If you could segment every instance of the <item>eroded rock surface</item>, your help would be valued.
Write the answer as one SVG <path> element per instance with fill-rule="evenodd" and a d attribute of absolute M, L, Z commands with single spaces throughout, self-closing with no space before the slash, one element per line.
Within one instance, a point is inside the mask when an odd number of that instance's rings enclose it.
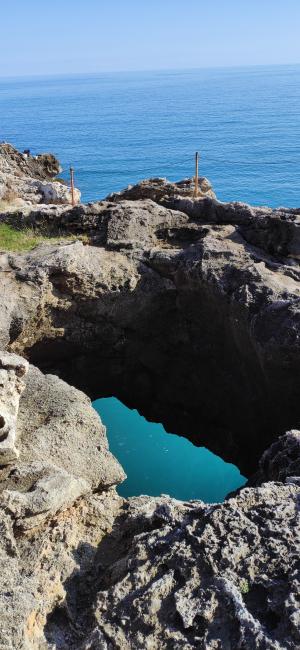
<path fill-rule="evenodd" d="M 0 150 L 0 185 L 6 163 L 14 166 L 23 198 L 31 202 L 27 210 L 1 215 L 1 222 L 53 232 L 85 234 L 89 245 L 78 242 L 59 246 L 45 244 L 26 254 L 1 253 L 0 340 L 0 416 L 8 423 L 11 434 L 9 458 L 0 440 L 0 555 L 1 559 L 0 650 L 181 650 L 292 650 L 300 648 L 299 591 L 300 338 L 299 333 L 299 210 L 256 208 L 238 203 L 218 203 L 207 180 L 201 178 L 199 199 L 192 199 L 192 182 L 170 183 L 162 178 L 146 181 L 88 206 L 36 205 L 41 197 L 35 181 L 45 183 L 57 172 L 57 162 L 50 157 L 34 160 L 4 145 Z M 109 452 L 105 430 L 81 388 L 93 398 L 113 394 L 167 428 L 208 447 L 253 474 L 248 486 L 222 504 L 184 503 L 165 496 L 123 500 L 116 494 L 116 485 L 125 478 L 122 468 Z M 26 364 L 24 354 L 41 369 Z"/>
<path fill-rule="evenodd" d="M 206 506 L 202 503 L 182 503 L 168 498 L 152 499 L 145 497 L 130 499 L 125 521 L 113 537 L 114 551 L 113 561 L 106 565 L 101 546 L 95 559 L 99 577 L 94 586 L 97 590 L 94 607 L 95 626 L 80 648 L 87 650 L 118 648 L 126 650 L 139 649 L 179 648 L 205 650 L 221 649 L 266 650 L 300 648 L 299 583 L 299 514 L 298 510 L 299 486 L 269 483 L 259 488 L 243 489 L 237 497 L 230 499 L 222 505 Z"/>
<path fill-rule="evenodd" d="M 261 460 L 263 468 L 277 466 L 280 453 L 294 462 L 285 464 L 282 479 L 243 489 L 222 504 L 207 505 L 200 501 L 183 502 L 164 496 L 156 498 L 144 496 L 124 500 L 116 494 L 115 487 L 124 477 L 123 471 L 108 450 L 104 427 L 86 396 L 54 376 L 45 376 L 31 365 L 24 381 L 26 385 L 21 397 L 17 426 L 20 455 L 12 464 L 0 467 L 0 550 L 1 564 L 0 599 L 0 647 L 9 650 L 128 650 L 181 648 L 195 650 L 236 650 L 293 650 L 300 647 L 299 586 L 299 562 L 300 540 L 299 517 L 300 479 L 295 476 L 299 463 L 299 432 L 289 432 L 268 450 Z M 6 355 L 7 363 L 15 364 L 15 356 Z"/>
<path fill-rule="evenodd" d="M 187 436 L 196 444 L 203 444 L 239 466 L 246 473 L 255 471 L 260 454 L 275 438 L 286 430 L 299 425 L 300 405 L 299 270 L 298 261 L 250 244 L 236 223 L 215 223 L 208 217 L 197 221 L 186 213 L 161 206 L 149 199 L 130 201 L 126 200 L 112 204 L 107 202 L 63 212 L 64 223 L 77 222 L 78 229 L 89 234 L 93 245 L 84 245 L 80 242 L 59 246 L 42 245 L 30 253 L 18 255 L 2 253 L 0 263 L 3 291 L 1 297 L 1 345 L 21 354 L 25 351 L 33 363 L 46 370 L 57 373 L 69 382 L 81 388 L 93 398 L 114 394 L 149 418 L 163 423 L 168 431 Z"/>
<path fill-rule="evenodd" d="M 84 561 L 88 563 L 91 552 L 89 545 L 98 543 L 113 521 L 122 501 L 115 493 L 115 486 L 125 478 L 123 470 L 109 451 L 104 427 L 86 396 L 54 376 L 45 376 L 31 365 L 26 375 L 28 363 L 16 355 L 1 353 L 1 381 L 4 386 L 13 384 L 13 390 L 18 391 L 18 382 L 22 381 L 23 392 L 20 399 L 19 412 L 14 411 L 18 453 L 0 466 L 0 531 L 1 543 L 0 648 L 18 649 L 47 647 L 43 630 L 48 612 L 65 597 L 64 581 L 81 565 L 81 544 Z M 1 412 L 11 408 L 11 388 L 1 395 Z"/>
<path fill-rule="evenodd" d="M 151 179 L 111 195 L 102 201 L 69 209 L 65 206 L 36 206 L 34 210 L 2 215 L 1 219 L 21 227 L 30 225 L 50 233 L 85 235 L 90 245 L 42 246 L 27 254 L 19 255 L 3 253 L 0 260 L 2 282 L 0 335 L 2 347 L 27 356 L 42 369 L 56 373 L 94 398 L 114 394 L 152 420 L 162 422 L 168 431 L 189 437 L 196 444 L 204 444 L 225 458 L 238 464 L 244 473 L 254 473 L 261 453 L 279 435 L 288 429 L 300 427 L 300 409 L 299 264 L 299 209 L 256 208 L 240 203 L 222 203 L 217 201 L 207 180 L 202 178 L 200 185 L 201 195 L 195 199 L 191 180 L 172 183 L 164 179 Z"/>
<path fill-rule="evenodd" d="M 194 193 L 194 179 L 184 179 L 178 182 L 171 182 L 165 178 L 151 178 L 146 179 L 135 185 L 130 185 L 122 191 L 113 193 L 108 196 L 107 200 L 114 202 L 126 200 L 137 200 L 150 199 L 157 203 L 161 203 L 166 199 L 172 199 L 176 197 L 192 197 Z M 204 177 L 200 177 L 198 181 L 198 192 L 197 197 L 202 198 L 206 197 L 217 198 L 208 179 Z"/>
<path fill-rule="evenodd" d="M 298 430 L 293 430 L 280 437 L 272 444 L 270 448 L 265 451 L 259 463 L 259 471 L 256 477 L 256 482 L 259 483 L 267 481 L 284 481 L 289 479 L 289 482 L 293 482 L 297 483 L 300 472 L 300 434 Z"/>
<path fill-rule="evenodd" d="M 0 353 L 0 465 L 6 465 L 19 457 L 19 451 L 16 446 L 17 426 L 17 421 L 20 397 L 25 387 L 25 385 L 22 379 L 26 374 L 28 369 L 28 362 L 20 357 L 4 352 Z"/>

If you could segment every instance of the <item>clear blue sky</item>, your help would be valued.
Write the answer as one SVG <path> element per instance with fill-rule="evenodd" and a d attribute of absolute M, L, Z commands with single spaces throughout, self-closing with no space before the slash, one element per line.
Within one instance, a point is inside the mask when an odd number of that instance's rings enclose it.
<path fill-rule="evenodd" d="M 300 0 L 82 0 L 3 0 L 1 6 L 0 76 L 62 73 L 91 72 L 243 65 L 300 63 Z"/>

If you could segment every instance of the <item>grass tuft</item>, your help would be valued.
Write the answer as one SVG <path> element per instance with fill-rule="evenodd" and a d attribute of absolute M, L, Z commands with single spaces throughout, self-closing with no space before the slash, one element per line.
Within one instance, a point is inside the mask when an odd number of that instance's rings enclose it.
<path fill-rule="evenodd" d="M 31 250 L 41 243 L 53 243 L 51 244 L 66 242 L 70 242 L 76 240 L 80 240 L 87 244 L 87 238 L 83 236 L 68 235 L 63 237 L 48 236 L 44 236 L 35 232 L 34 230 L 30 228 L 19 230 L 5 223 L 0 224 L 0 250 L 15 252 L 27 251 Z"/>

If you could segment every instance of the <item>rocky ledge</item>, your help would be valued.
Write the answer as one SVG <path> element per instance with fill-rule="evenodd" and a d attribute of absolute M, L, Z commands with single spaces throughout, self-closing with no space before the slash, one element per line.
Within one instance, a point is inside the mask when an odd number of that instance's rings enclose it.
<path fill-rule="evenodd" d="M 201 196 L 194 200 L 192 183 L 151 179 L 98 202 L 73 208 L 52 205 L 2 213 L 0 221 L 23 227 L 32 226 L 44 233 L 85 234 L 87 243 L 44 244 L 25 254 L 1 252 L 0 385 L 0 517 L 2 562 L 0 648 L 7 650 L 193 649 L 292 650 L 300 648 L 299 577 L 300 408 L 299 403 L 299 251 L 298 229 L 300 210 L 255 208 L 242 204 L 220 204 L 205 178 L 200 183 Z M 121 499 L 115 489 L 125 475 L 108 448 L 105 430 L 89 399 L 112 394 L 138 409 L 150 419 L 163 422 L 168 431 L 188 436 L 197 445 L 203 444 L 237 464 L 251 477 L 247 486 L 221 504 L 176 501 L 167 496 Z"/>

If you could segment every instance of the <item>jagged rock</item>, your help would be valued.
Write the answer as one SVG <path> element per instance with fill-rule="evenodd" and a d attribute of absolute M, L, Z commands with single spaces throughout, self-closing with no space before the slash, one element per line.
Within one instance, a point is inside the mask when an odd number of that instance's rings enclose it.
<path fill-rule="evenodd" d="M 74 650 L 78 647 L 78 639 L 82 639 L 82 630 L 76 620 L 71 622 L 65 614 L 65 603 L 67 598 L 70 612 L 74 601 L 78 604 L 82 600 L 82 612 L 89 607 L 91 596 L 89 591 L 94 569 L 93 563 L 97 547 L 111 530 L 121 508 L 122 501 L 113 490 L 100 494 L 88 495 L 78 500 L 69 508 L 29 530 L 22 528 L 14 529 L 15 518 L 0 508 L 0 547 L 1 569 L 0 594 L 0 647 L 6 650 L 53 650 L 53 647 Z M 66 630 L 62 629 L 53 646 L 48 630 L 53 629 L 57 616 L 61 624 L 66 617 Z M 69 630 L 71 624 L 74 643 L 70 647 L 71 637 Z"/>
<path fill-rule="evenodd" d="M 150 199 L 157 203 L 161 203 L 167 198 L 179 196 L 182 197 L 192 197 L 194 192 L 194 180 L 188 178 L 174 183 L 165 178 L 150 178 L 142 181 L 132 186 L 130 185 L 122 191 L 113 193 L 107 196 L 106 201 L 117 202 L 125 200 L 137 200 Z M 205 197 L 215 198 L 216 196 L 208 179 L 204 177 L 200 177 L 198 183 L 198 197 L 202 198 Z"/>
<path fill-rule="evenodd" d="M 28 368 L 28 362 L 16 355 L 1 352 L 0 355 L 0 465 L 6 465 L 18 458 L 19 452 L 16 446 L 16 431 L 20 397 L 25 387 L 24 381 L 21 379 L 26 375 Z"/>
<path fill-rule="evenodd" d="M 6 483 L 11 485 L 11 490 L 4 489 L 2 493 L 2 507 L 9 512 L 14 520 L 14 525 L 19 528 L 30 529 L 42 523 L 44 519 L 70 507 L 77 499 L 90 491 L 90 484 L 83 479 L 74 477 L 51 463 L 37 463 L 21 464 L 20 468 L 16 467 L 7 478 L 1 481 L 0 486 L 2 490 Z M 23 491 L 26 485 L 26 492 Z"/>
<path fill-rule="evenodd" d="M 256 483 L 261 483 L 265 481 L 279 481 L 283 482 L 290 478 L 290 482 L 300 476 L 300 431 L 293 430 L 288 432 L 273 443 L 264 453 L 259 463 L 259 471 L 256 478 Z"/>
<path fill-rule="evenodd" d="M 20 377 L 27 371 L 28 363 L 15 355 L 1 353 L 1 358 L 4 389 L 1 399 L 1 412 L 6 414 L 12 411 L 11 420 L 14 434 L 17 438 L 18 452 L 14 449 L 7 460 L 7 450 L 2 451 L 0 474 L 0 489 L 2 493 L 2 506 L 14 516 L 26 528 L 31 527 L 45 518 L 70 505 L 80 496 L 93 491 L 104 491 L 125 479 L 124 472 L 109 451 L 105 430 L 89 400 L 84 394 L 54 376 L 45 376 L 35 368 L 31 367 L 20 387 Z M 24 390 L 21 399 L 19 393 Z"/>
<path fill-rule="evenodd" d="M 264 250 L 271 255 L 299 259 L 300 255 L 300 209 L 293 209 L 283 208 L 273 209 L 266 207 L 254 207 L 240 202 L 228 203 L 222 203 L 218 201 L 204 198 L 204 200 L 178 197 L 167 197 L 162 203 L 167 207 L 186 213 L 193 221 L 216 224 L 232 224 L 238 227 L 239 231 L 248 243 Z"/>
<path fill-rule="evenodd" d="M 96 620 L 90 634 L 78 648 L 88 650 L 119 648 L 125 650 L 180 648 L 211 650 L 218 648 L 253 650 L 293 650 L 300 645 L 300 621 L 298 603 L 300 582 L 298 558 L 300 548 L 298 502 L 300 487 L 269 483 L 261 488 L 243 489 L 238 496 L 220 505 L 206 506 L 202 503 L 182 503 L 167 497 L 157 498 L 142 497 L 129 500 L 129 509 L 113 532 L 111 540 L 111 555 L 107 558 L 108 540 L 99 547 L 95 562 L 95 577 L 92 588 L 96 593 L 93 611 Z M 50 639 L 55 645 L 59 636 L 59 618 L 56 627 L 49 628 Z M 76 617 L 76 607 L 71 613 L 71 620 Z"/>
<path fill-rule="evenodd" d="M 14 170 L 17 176 L 23 175 L 31 177 L 34 179 L 49 180 L 56 176 L 61 170 L 60 164 L 53 154 L 48 153 L 35 156 L 30 155 L 29 151 L 22 153 L 20 152 L 8 143 L 0 143 L 1 169 L 9 171 L 10 166 Z"/>
<path fill-rule="evenodd" d="M 27 374 L 28 362 L 12 354 L 1 353 L 0 358 L 9 388 L 1 396 L 1 410 L 9 411 L 14 393 L 22 380 L 23 393 L 14 399 L 20 398 L 19 411 L 14 410 L 14 422 L 16 426 L 19 454 L 6 467 L 2 462 L 0 468 L 0 549 L 2 573 L 0 584 L 0 647 L 16 650 L 40 649 L 49 647 L 44 635 L 44 628 L 48 614 L 66 595 L 64 583 L 85 562 L 88 567 L 94 552 L 93 548 L 111 528 L 123 501 L 115 494 L 115 485 L 126 478 L 123 470 L 108 450 L 105 428 L 85 395 L 54 376 L 45 376 L 31 365 Z"/>
<path fill-rule="evenodd" d="M 3 204 L 0 208 L 0 212 L 4 209 L 14 210 L 18 208 L 33 204 L 71 204 L 71 194 L 70 189 L 66 184 L 56 181 L 55 178 L 61 169 L 59 163 L 52 154 L 44 154 L 36 156 L 32 156 L 27 153 L 22 154 L 7 143 L 2 143 L 0 146 L 0 200 Z M 79 190 L 75 189 L 75 200 L 78 202 L 81 196 Z"/>
<path fill-rule="evenodd" d="M 259 488 L 247 488 L 223 504 L 206 506 L 203 502 L 183 503 L 167 497 L 158 498 L 140 497 L 125 502 L 112 491 L 91 494 L 92 477 L 99 469 L 95 453 L 86 457 L 91 422 L 102 439 L 103 430 L 96 414 L 90 410 L 87 398 L 55 377 L 46 377 L 31 367 L 25 379 L 27 386 L 21 397 L 18 424 L 21 455 L 16 466 L 1 469 L 0 545 L 3 565 L 0 599 L 1 623 L 0 639 L 3 646 L 17 650 L 83 649 L 114 648 L 133 650 L 145 647 L 207 649 L 219 647 L 271 650 L 293 650 L 300 642 L 300 626 L 297 601 L 299 593 L 298 556 L 300 548 L 298 503 L 300 486 L 296 484 L 268 483 Z M 292 432 L 279 442 L 281 451 L 291 445 L 293 463 L 297 461 L 299 432 Z M 79 423 L 75 433 L 82 436 L 81 463 L 76 457 L 76 449 L 68 433 L 70 424 L 75 437 L 74 422 Z M 105 464 L 110 464 L 111 485 L 123 476 L 108 451 Z M 12 355 L 6 355 L 6 365 L 17 362 Z M 279 461 L 274 445 L 268 454 Z M 299 468 L 293 464 L 285 476 Z M 99 490 L 99 474 L 93 485 Z M 102 484 L 104 488 L 109 484 L 106 478 Z"/>

